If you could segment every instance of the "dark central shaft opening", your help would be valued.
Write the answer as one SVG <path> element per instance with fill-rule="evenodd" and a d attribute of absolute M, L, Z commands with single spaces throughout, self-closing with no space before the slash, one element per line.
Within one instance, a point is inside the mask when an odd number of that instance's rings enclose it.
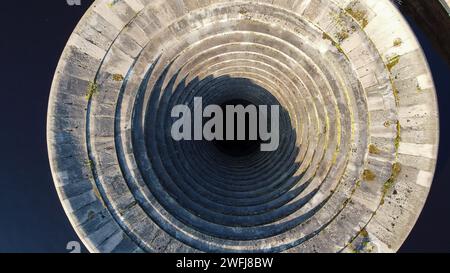
<path fill-rule="evenodd" d="M 245 120 L 245 140 L 238 140 L 238 135 L 237 116 L 234 117 L 234 140 L 214 140 L 213 143 L 219 150 L 225 154 L 235 157 L 240 157 L 249 155 L 256 152 L 260 151 L 260 146 L 262 141 L 259 135 L 259 129 L 258 131 L 257 140 L 250 140 L 250 119 L 247 113 Z M 223 113 L 226 113 L 226 105 L 236 106 L 241 105 L 245 107 L 252 104 L 252 103 L 246 100 L 238 99 L 234 99 L 225 102 L 219 106 L 222 108 Z M 228 135 L 227 134 L 226 125 L 223 129 L 224 136 Z M 224 116 L 224 124 L 226 124 L 230 121 L 228 121 L 225 114 Z M 258 125 L 259 123 L 259 112 L 258 115 Z"/>

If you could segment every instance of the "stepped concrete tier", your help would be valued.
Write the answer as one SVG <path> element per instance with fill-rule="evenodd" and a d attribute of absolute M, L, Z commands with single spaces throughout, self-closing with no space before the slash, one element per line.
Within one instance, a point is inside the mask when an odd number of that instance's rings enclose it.
<path fill-rule="evenodd" d="M 433 81 L 421 48 L 404 19 L 389 0 L 285 0 L 235 1 L 213 0 L 97 0 L 87 11 L 68 42 L 56 72 L 51 93 L 48 116 L 48 144 L 53 177 L 64 208 L 74 228 L 91 252 L 393 252 L 398 250 L 417 220 L 429 192 L 435 167 L 438 147 L 438 112 Z M 186 104 L 192 107 L 194 97 L 202 97 L 205 105 L 241 101 L 257 105 L 280 105 L 280 148 L 272 152 L 252 151 L 238 156 L 227 153 L 222 143 L 202 141 L 174 141 L 170 134 L 172 120 L 170 113 L 173 105 Z"/>

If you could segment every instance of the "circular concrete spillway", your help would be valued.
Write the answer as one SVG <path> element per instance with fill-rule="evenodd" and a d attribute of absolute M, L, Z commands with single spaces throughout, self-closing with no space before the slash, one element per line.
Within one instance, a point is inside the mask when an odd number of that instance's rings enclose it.
<path fill-rule="evenodd" d="M 97 0 L 86 13 L 70 38 L 56 71 L 50 98 L 48 118 L 48 146 L 53 176 L 62 204 L 76 232 L 91 252 L 393 252 L 398 250 L 419 216 L 431 186 L 438 149 L 438 114 L 433 80 L 419 44 L 400 13 L 388 0 L 277 0 L 271 1 L 175 0 Z M 194 97 L 202 97 L 204 105 L 243 101 L 252 105 L 280 105 L 280 141 L 277 151 L 265 152 L 252 148 L 247 153 L 228 154 L 223 143 L 203 141 L 175 141 L 171 136 L 171 109 L 178 104 L 193 106 Z"/>

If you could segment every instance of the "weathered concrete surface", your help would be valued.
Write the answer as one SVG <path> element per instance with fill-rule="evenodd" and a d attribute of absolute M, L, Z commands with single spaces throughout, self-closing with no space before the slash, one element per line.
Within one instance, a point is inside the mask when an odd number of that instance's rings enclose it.
<path fill-rule="evenodd" d="M 389 1 L 311 0 L 239 1 L 207 0 L 132 0 L 114 1 L 98 0 L 93 4 L 74 31 L 61 58 L 52 87 L 48 117 L 48 147 L 55 184 L 68 217 L 81 239 L 91 252 L 393 252 L 399 248 L 412 228 L 426 200 L 433 176 L 438 146 L 438 115 L 434 85 L 421 49 L 404 19 Z M 237 98 L 256 104 L 279 104 L 282 108 L 280 149 L 270 153 L 257 152 L 243 157 L 228 157 L 209 142 L 174 142 L 170 135 L 170 109 L 177 104 L 192 105 L 194 96 L 202 96 L 205 104 L 220 104 Z"/>

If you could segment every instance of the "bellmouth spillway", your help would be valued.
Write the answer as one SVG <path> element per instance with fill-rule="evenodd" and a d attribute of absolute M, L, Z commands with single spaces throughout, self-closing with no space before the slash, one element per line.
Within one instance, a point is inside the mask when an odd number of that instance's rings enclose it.
<path fill-rule="evenodd" d="M 53 177 L 64 209 L 78 235 L 90 252 L 394 252 L 398 250 L 414 225 L 424 205 L 432 182 L 438 149 L 439 123 L 434 83 L 421 48 L 405 20 L 393 4 L 386 0 L 279 0 L 232 1 L 214 0 L 97 0 L 91 6 L 73 32 L 62 55 L 53 81 L 48 112 L 48 148 Z M 215 141 L 174 141 L 170 134 L 172 108 L 180 103 L 192 107 L 194 97 L 202 97 L 204 105 L 241 101 L 256 105 L 280 105 L 280 137 L 278 149 L 272 152 L 252 151 L 238 156 L 226 153 Z"/>

